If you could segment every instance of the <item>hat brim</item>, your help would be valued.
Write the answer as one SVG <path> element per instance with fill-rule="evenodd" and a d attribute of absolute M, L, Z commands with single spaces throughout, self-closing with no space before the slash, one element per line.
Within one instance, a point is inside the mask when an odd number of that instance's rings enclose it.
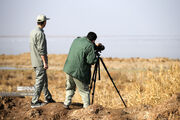
<path fill-rule="evenodd" d="M 46 18 L 46 20 L 50 20 L 50 18 Z"/>

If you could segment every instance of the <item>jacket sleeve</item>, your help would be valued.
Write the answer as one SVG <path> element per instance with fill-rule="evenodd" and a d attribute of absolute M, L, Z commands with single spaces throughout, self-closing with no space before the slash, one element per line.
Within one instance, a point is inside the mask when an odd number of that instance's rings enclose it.
<path fill-rule="evenodd" d="M 38 38 L 37 43 L 37 48 L 40 55 L 46 55 L 47 54 L 46 51 L 46 44 L 45 37 L 43 33 L 38 33 L 37 36 L 37 40 Z"/>
<path fill-rule="evenodd" d="M 92 64 L 96 63 L 97 60 L 94 48 L 92 45 L 87 48 L 86 49 L 86 62 L 89 64 L 94 65 Z"/>

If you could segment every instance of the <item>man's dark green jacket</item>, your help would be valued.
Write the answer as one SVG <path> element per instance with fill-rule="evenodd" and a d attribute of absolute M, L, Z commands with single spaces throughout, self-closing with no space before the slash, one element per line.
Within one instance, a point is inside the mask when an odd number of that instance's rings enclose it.
<path fill-rule="evenodd" d="M 95 63 L 97 61 L 96 57 L 93 43 L 86 37 L 79 37 L 75 39 L 72 44 L 66 61 L 64 67 L 64 72 L 70 75 L 86 84 L 88 84 L 90 83 L 91 75 L 91 65 Z"/>

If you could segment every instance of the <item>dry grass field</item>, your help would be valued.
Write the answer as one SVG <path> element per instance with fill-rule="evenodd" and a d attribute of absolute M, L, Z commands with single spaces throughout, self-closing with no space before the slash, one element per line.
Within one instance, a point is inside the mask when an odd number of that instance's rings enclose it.
<path fill-rule="evenodd" d="M 176 59 L 160 58 L 145 59 L 139 58 L 131 58 L 127 59 L 113 58 L 104 58 L 104 62 L 106 65 L 115 83 L 127 105 L 127 106 L 148 105 L 152 106 L 157 105 L 166 100 L 170 98 L 174 93 L 180 93 L 180 60 Z M 16 86 L 33 86 L 35 81 L 35 75 L 31 66 L 29 52 L 24 54 L 16 55 L 0 55 L 0 66 L 2 67 L 7 66 L 5 67 L 27 68 L 27 69 L 0 70 L 0 91 L 16 91 Z M 67 55 L 49 55 L 49 67 L 48 72 L 49 88 L 53 96 L 56 101 L 63 102 L 65 98 L 65 75 L 62 69 L 66 59 Z M 101 81 L 97 80 L 95 94 L 95 104 L 99 104 L 104 107 L 111 108 L 122 108 L 124 107 L 114 87 L 104 69 L 101 64 Z M 77 90 L 72 102 L 81 102 L 81 98 Z M 43 99 L 43 95 L 41 98 Z"/>

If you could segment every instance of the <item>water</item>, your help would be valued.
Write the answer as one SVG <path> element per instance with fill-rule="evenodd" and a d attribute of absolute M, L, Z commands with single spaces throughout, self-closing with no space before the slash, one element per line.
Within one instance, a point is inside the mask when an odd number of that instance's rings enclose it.
<path fill-rule="evenodd" d="M 148 58 L 161 57 L 176 58 L 180 58 L 180 53 L 179 55 L 180 47 L 180 37 L 141 37 L 143 36 L 137 37 L 101 37 L 96 41 L 102 43 L 105 45 L 105 49 L 106 50 L 102 51 L 102 56 L 105 57 L 113 57 L 126 58 L 135 57 Z M 7 38 L 2 38 L 1 36 L 0 41 L 0 54 L 19 54 L 27 52 L 30 52 L 29 47 L 29 38 L 22 37 L 22 38 L 13 37 Z M 49 39 L 47 35 L 48 50 L 48 54 L 68 54 L 69 49 L 72 42 L 74 38 L 70 37 L 65 38 L 55 38 L 49 37 Z"/>
<path fill-rule="evenodd" d="M 7 67 L 0 66 L 0 70 L 28 70 L 33 68 L 21 68 L 11 67 L 5 66 Z"/>
<path fill-rule="evenodd" d="M 18 68 L 12 67 L 0 67 L 0 70 L 16 70 Z"/>

